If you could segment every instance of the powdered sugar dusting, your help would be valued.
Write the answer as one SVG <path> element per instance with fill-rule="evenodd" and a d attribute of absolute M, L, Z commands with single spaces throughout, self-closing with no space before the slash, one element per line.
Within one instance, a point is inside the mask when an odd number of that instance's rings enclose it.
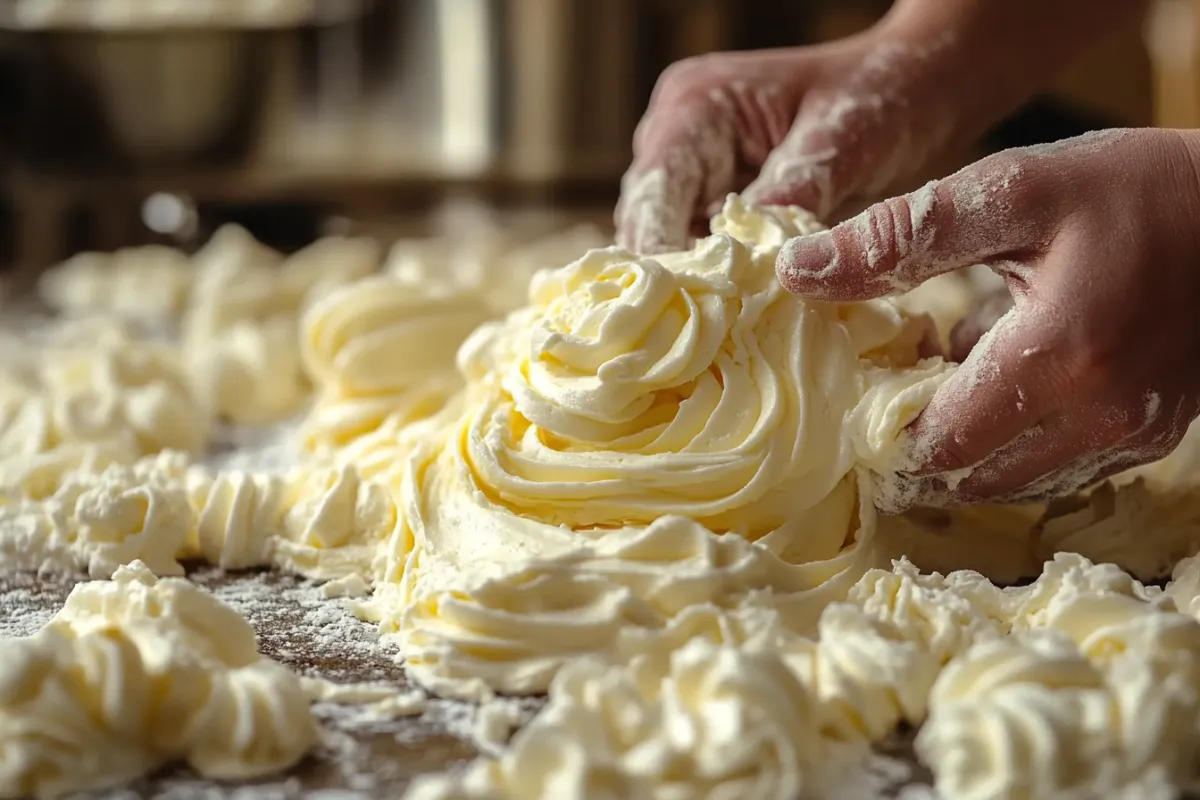
<path fill-rule="evenodd" d="M 0 619 L 0 637 L 16 637 L 32 635 L 48 622 L 76 582 L 69 577 L 49 575 L 42 577 L 26 573 L 6 574 L 0 577 L 0 605 L 3 609 Z"/>

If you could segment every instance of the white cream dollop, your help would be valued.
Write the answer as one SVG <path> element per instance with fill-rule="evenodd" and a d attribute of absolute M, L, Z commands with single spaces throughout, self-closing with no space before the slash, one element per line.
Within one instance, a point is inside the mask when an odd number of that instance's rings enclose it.
<path fill-rule="evenodd" d="M 88 314 L 103 310 L 134 319 L 159 320 L 169 319 L 185 308 L 193 277 L 188 257 L 182 252 L 173 248 L 153 245 L 120 250 L 113 253 L 81 253 L 50 269 L 39 278 L 38 289 L 41 298 L 54 309 L 69 314 Z"/>
<path fill-rule="evenodd" d="M 117 570 L 112 581 L 80 584 L 72 592 L 62 610 L 39 632 L 27 638 L 0 640 L 0 740 L 0 797 L 51 796 L 112 786 L 172 761 L 184 761 L 207 778 L 237 780 L 265 775 L 295 764 L 316 744 L 317 729 L 298 679 L 292 673 L 258 654 L 253 631 L 241 616 L 194 585 L 179 579 L 157 579 L 140 561 Z"/>
<path fill-rule="evenodd" d="M 100 473 L 70 472 L 56 491 L 43 501 L 26 501 L 0 508 L 0 553 L 4 554 L 6 568 L 72 573 L 83 571 L 93 578 L 110 578 L 117 569 L 136 560 L 144 562 L 158 574 L 172 576 L 184 574 L 177 559 L 193 522 L 185 492 L 163 481 L 145 478 L 130 467 L 115 465 Z"/>
<path fill-rule="evenodd" d="M 355 468 L 344 465 L 302 472 L 291 479 L 288 489 L 288 510 L 284 517 L 282 534 L 273 542 L 273 562 L 289 571 L 324 580 L 339 579 L 349 575 L 370 576 L 377 548 L 390 534 L 397 524 L 397 508 L 384 486 L 363 480 Z"/>
<path fill-rule="evenodd" d="M 397 245 L 385 277 L 373 277 L 379 250 L 366 240 L 327 239 L 287 259 L 235 228 L 224 228 L 193 260 L 182 349 L 139 342 L 124 328 L 87 323 L 46 342 L 55 359 L 0 353 L 0 479 L 0 557 L 6 565 L 116 573 L 121 590 L 100 590 L 12 658 L 27 682 L 37 672 L 103 701 L 52 701 L 21 685 L 19 699 L 63 720 L 72 746 L 47 755 L 19 780 L 106 783 L 182 757 L 206 775 L 236 779 L 287 763 L 311 741 L 311 716 L 292 696 L 293 677 L 259 658 L 247 626 L 203 605 L 149 603 L 140 584 L 179 599 L 186 586 L 118 566 L 138 557 L 164 573 L 193 558 L 231 569 L 271 565 L 326 581 L 326 597 L 372 595 L 359 608 L 397 641 L 412 676 L 439 694 L 476 698 L 550 690 L 549 708 L 505 745 L 509 712 L 480 715 L 490 755 L 458 775 L 425 780 L 414 797 L 823 797 L 841 766 L 902 723 L 924 726 L 917 747 L 946 796 L 973 798 L 1087 797 L 1171 786 L 1193 776 L 1200 707 L 1200 568 L 1184 562 L 1166 593 L 1146 586 L 1117 567 L 1054 551 L 1068 547 L 1155 578 L 1196 545 L 1186 488 L 1164 496 L 1167 468 L 1142 470 L 1079 500 L 1026 508 L 924 510 L 893 520 L 875 514 L 895 499 L 905 430 L 954 367 L 922 356 L 956 311 L 925 296 L 838 305 L 793 298 L 776 284 L 773 261 L 785 240 L 821 229 L 810 214 L 794 208 L 755 209 L 732 196 L 694 249 L 646 259 L 610 246 L 579 255 L 583 233 L 521 249 L 507 231 L 467 247 Z M 202 449 L 210 414 L 243 423 L 270 422 L 298 408 L 310 388 L 301 361 L 321 394 L 303 433 L 312 454 L 290 474 L 211 470 L 171 452 L 99 476 L 76 472 L 184 442 L 178 422 L 194 406 Z M 978 573 L 921 574 L 916 565 L 1025 577 L 1050 558 L 1031 587 L 999 589 Z M 144 721 L 161 702 L 190 721 L 166 731 Z M 1127 527 L 1143 526 L 1157 553 L 1131 548 Z M 332 700 L 310 680 L 298 693 Z M 944 320 L 936 332 L 923 310 Z"/>
<path fill-rule="evenodd" d="M 188 497 L 195 516 L 195 522 L 185 543 L 184 552 L 187 557 L 200 558 L 211 564 L 227 569 L 242 569 L 269 565 L 272 540 L 282 530 L 282 519 L 286 509 L 286 484 L 280 476 L 233 471 L 212 472 L 201 467 L 189 471 L 186 480 Z"/>
<path fill-rule="evenodd" d="M 563 669 L 551 685 L 549 706 L 516 736 L 504 756 L 474 763 L 464 775 L 454 778 L 425 778 L 406 795 L 414 800 L 465 798 L 528 797 L 533 786 L 539 796 L 578 800 L 608 798 L 726 797 L 788 800 L 820 789 L 821 779 L 832 770 L 834 749 L 813 726 L 816 701 L 776 653 L 722 645 L 697 637 L 664 658 L 647 661 L 637 670 L 615 670 L 603 661 L 580 660 Z"/>

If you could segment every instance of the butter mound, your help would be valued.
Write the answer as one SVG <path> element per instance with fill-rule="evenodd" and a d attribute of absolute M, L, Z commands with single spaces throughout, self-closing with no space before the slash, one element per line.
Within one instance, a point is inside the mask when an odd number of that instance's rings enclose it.
<path fill-rule="evenodd" d="M 811 632 L 824 606 L 839 599 L 875 560 L 872 544 L 875 514 L 863 468 L 887 469 L 903 430 L 951 368 L 939 359 L 919 360 L 918 349 L 928 324 L 888 299 L 850 306 L 807 302 L 785 293 L 775 280 L 774 257 L 781 243 L 815 223 L 799 208 L 756 213 L 731 196 L 710 235 L 690 251 L 643 259 L 614 247 L 590 251 L 569 265 L 534 276 L 527 306 L 474 332 L 458 353 L 464 384 L 460 406 L 418 441 L 397 484 L 402 519 L 378 559 L 377 592 L 363 612 L 396 637 L 416 678 L 443 693 L 473 692 L 475 678 L 500 691 L 543 691 L 562 662 L 583 652 L 604 653 L 625 626 L 661 627 L 690 604 L 734 606 L 752 597 L 783 612 L 790 629 Z"/>
<path fill-rule="evenodd" d="M 172 761 L 185 761 L 201 775 L 216 779 L 248 779 L 292 766 L 316 743 L 316 726 L 299 680 L 289 670 L 258 655 L 253 631 L 241 616 L 192 584 L 178 579 L 157 579 L 143 563 L 137 562 L 117 570 L 111 582 L 82 583 L 74 589 L 60 612 L 39 632 L 27 638 L 0 640 L 0 754 L 0 797 L 57 796 L 71 791 L 116 785 Z"/>

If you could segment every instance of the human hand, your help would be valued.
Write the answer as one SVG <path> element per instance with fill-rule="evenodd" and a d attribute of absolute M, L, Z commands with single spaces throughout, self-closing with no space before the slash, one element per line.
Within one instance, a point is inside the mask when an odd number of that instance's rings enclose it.
<path fill-rule="evenodd" d="M 706 234 L 708 221 L 727 194 L 746 186 L 742 194 L 749 202 L 802 206 L 823 217 L 850 194 L 860 189 L 883 186 L 902 171 L 916 170 L 949 133 L 951 110 L 921 84 L 939 52 L 873 32 L 820 46 L 770 51 L 718 53 L 678 62 L 662 74 L 634 138 L 634 161 L 625 176 L 615 217 L 619 244 L 637 252 L 652 253 L 685 248 L 692 237 Z"/>
<path fill-rule="evenodd" d="M 1014 304 L 981 339 L 911 428 L 901 479 L 907 491 L 887 512 L 911 506 L 1038 500 L 1073 492 L 1117 472 L 1167 456 L 1200 410 L 1200 329 L 1195 312 L 1200 298 L 1200 133 L 1149 129 L 1103 132 L 1046 146 L 1001 152 L 916 192 L 880 203 L 829 231 L 789 241 L 776 261 L 780 280 L 789 291 L 824 300 L 849 301 L 902 293 L 933 276 L 976 263 L 988 264 L 1006 279 Z"/>
<path fill-rule="evenodd" d="M 741 190 L 746 200 L 760 204 L 799 205 L 825 218 L 852 194 L 876 194 L 919 171 L 937 151 L 970 140 L 1030 96 L 1100 34 L 1133 21 L 1146 0 L 955 0 L 897 0 L 883 21 L 862 34 L 816 46 L 767 51 L 718 53 L 678 62 L 662 74 L 634 138 L 634 160 L 624 179 L 615 217 L 618 243 L 630 250 L 649 254 L 687 247 L 691 236 L 707 234 L 708 219 L 729 192 Z"/>

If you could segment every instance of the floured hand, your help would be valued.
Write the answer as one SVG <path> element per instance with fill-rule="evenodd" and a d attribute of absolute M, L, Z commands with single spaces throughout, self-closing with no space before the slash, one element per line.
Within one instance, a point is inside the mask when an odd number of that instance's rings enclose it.
<path fill-rule="evenodd" d="M 1013 298 L 1011 307 L 981 339 L 912 427 L 906 477 L 914 483 L 904 503 L 947 505 L 988 501 L 1016 502 L 1068 494 L 1115 473 L 1166 456 L 1200 412 L 1200 330 L 1195 310 L 1200 294 L 1200 179 L 1200 133 L 1163 130 L 1119 130 L 1093 134 L 1047 146 L 1002 152 L 908 195 L 883 202 L 827 232 L 791 240 L 778 257 L 777 268 L 784 287 L 806 296 L 837 301 L 860 300 L 906 291 L 933 276 L 976 263 L 986 263 L 1004 277 Z M 971 330 L 959 330 L 958 344 L 970 344 Z"/>
<path fill-rule="evenodd" d="M 801 205 L 823 216 L 870 178 L 884 180 L 895 177 L 900 166 L 918 166 L 925 155 L 911 152 L 916 133 L 906 75 L 916 74 L 929 57 L 928 52 L 897 42 L 882 43 L 879 36 L 870 34 L 816 47 L 761 52 L 713 54 L 679 62 L 662 74 L 634 140 L 635 160 L 624 178 L 616 218 L 619 243 L 644 254 L 687 248 L 691 236 L 703 233 L 715 205 L 754 178 L 742 195 L 752 202 Z M 942 142 L 929 138 L 927 150 Z"/>
<path fill-rule="evenodd" d="M 970 140 L 1041 88 L 1093 40 L 1110 29 L 1134 22 L 1144 0 L 1014 0 L 1001 4 L 986 0 L 898 0 L 882 21 L 864 33 L 818 46 L 754 52 L 716 53 L 675 63 L 662 75 L 634 138 L 634 160 L 624 179 L 615 218 L 620 245 L 645 254 L 686 249 L 693 234 L 706 235 L 708 219 L 729 192 L 742 190 L 743 198 L 753 203 L 801 206 L 824 218 L 854 194 L 876 194 L 917 171 L 939 150 Z"/>

